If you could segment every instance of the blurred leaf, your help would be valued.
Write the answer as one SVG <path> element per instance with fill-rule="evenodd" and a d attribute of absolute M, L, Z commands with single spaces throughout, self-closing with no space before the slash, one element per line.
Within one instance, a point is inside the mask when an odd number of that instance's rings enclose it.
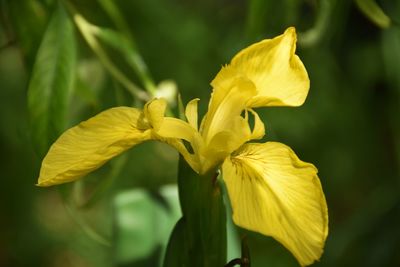
<path fill-rule="evenodd" d="M 174 228 L 171 235 L 170 240 L 168 244 L 166 252 L 166 256 L 163 263 L 163 267 L 176 267 L 189 266 L 187 265 L 191 260 L 188 251 L 188 246 L 186 242 L 185 234 L 186 228 L 186 224 L 183 216 L 177 223 Z"/>
<path fill-rule="evenodd" d="M 50 145 L 65 128 L 68 102 L 74 77 L 76 54 L 76 49 L 73 29 L 72 24 L 63 8 L 60 5 L 55 11 L 50 21 L 38 51 L 29 84 L 28 93 L 28 106 L 30 118 L 33 142 L 41 156 L 46 152 Z"/>
<path fill-rule="evenodd" d="M 102 33 L 103 29 L 97 26 L 92 24 L 85 19 L 75 8 L 70 2 L 66 2 L 68 3 L 67 7 L 72 14 L 75 23 L 85 40 L 89 46 L 99 59 L 102 63 L 107 71 L 120 83 L 122 84 L 133 97 L 146 101 L 148 100 L 148 95 L 144 92 L 135 84 L 117 67 L 113 61 L 97 40 L 96 35 Z"/>
<path fill-rule="evenodd" d="M 118 262 L 127 262 L 143 258 L 149 255 L 156 246 L 158 241 L 156 235 L 152 234 L 156 231 L 156 219 L 157 213 L 153 203 L 144 190 L 132 190 L 130 191 L 118 194 L 115 200 L 116 210 L 116 240 L 116 258 Z"/>
<path fill-rule="evenodd" d="M 159 246 L 164 250 L 170 234 L 174 225 L 180 216 L 178 197 L 176 186 L 163 186 L 160 190 L 154 197 L 144 190 L 136 189 L 124 192 L 117 195 L 114 201 L 116 213 L 116 259 L 118 263 L 125 263 L 137 261 L 150 256 Z"/>
<path fill-rule="evenodd" d="M 319 7 L 318 12 L 314 26 L 310 29 L 303 33 L 299 34 L 299 44 L 305 47 L 309 47 L 318 44 L 328 31 L 327 30 L 328 26 L 331 21 L 330 19 L 336 0 L 332 1 L 333 0 L 320 0 L 319 3 Z"/>
<path fill-rule="evenodd" d="M 378 26 L 382 28 L 387 28 L 391 25 L 391 21 L 390 19 L 377 4 L 374 0 L 355 0 L 358 7 L 370 20 Z"/>
<path fill-rule="evenodd" d="M 387 108 L 389 116 L 390 116 L 391 126 L 395 136 L 399 136 L 400 132 L 400 124 L 398 123 L 400 98 L 400 71 L 399 73 L 400 65 L 400 28 L 396 27 L 392 27 L 383 33 L 382 45 L 382 49 L 385 71 L 386 75 L 386 79 L 388 83 L 392 88 L 391 93 L 391 100 L 386 102 L 390 104 Z M 399 166 L 397 169 L 400 173 L 400 138 L 394 138 L 394 143 L 397 156 L 397 166 Z"/>
<path fill-rule="evenodd" d="M 10 38 L 15 38 L 18 45 L 26 61 L 29 70 L 30 72 L 35 59 L 35 55 L 40 43 L 48 18 L 48 14 L 39 1 L 23 0 L 17 1 L 4 1 L 5 3 L 1 8 L 5 7 L 5 19 L 11 23 L 11 25 L 4 25 L 6 31 L 10 31 L 10 34 L 15 36 L 7 36 Z M 9 27 L 12 29 L 7 29 Z"/>
<path fill-rule="evenodd" d="M 134 44 L 132 35 L 131 35 L 128 24 L 127 24 L 119 10 L 117 6 L 115 1 L 103 0 L 98 0 L 99 5 L 103 8 L 114 23 L 119 30 L 129 39 L 130 39 L 131 43 Z"/>
<path fill-rule="evenodd" d="M 265 19 L 268 18 L 268 13 L 271 9 L 271 5 L 273 4 L 273 1 L 263 0 L 251 0 L 248 5 L 246 30 L 248 39 L 251 40 L 257 39 L 262 34 L 265 27 Z"/>
<path fill-rule="evenodd" d="M 149 71 L 146 65 L 130 38 L 118 32 L 111 29 L 99 28 L 96 34 L 103 42 L 120 52 L 126 61 L 139 77 L 147 91 L 153 94 L 155 93 L 155 86 L 150 78 Z"/>
<path fill-rule="evenodd" d="M 168 240 L 174 226 L 178 220 L 182 215 L 180 207 L 178 194 L 178 190 L 176 185 L 172 185 L 168 186 L 164 186 L 159 189 L 163 201 L 165 201 L 164 205 L 162 210 L 161 208 L 161 216 L 166 215 L 168 220 L 159 221 L 160 226 L 159 227 L 159 231 L 162 243 L 165 248 L 167 246 Z"/>
<path fill-rule="evenodd" d="M 382 48 L 383 57 L 385 66 L 385 70 L 387 77 L 388 82 L 395 88 L 397 89 L 400 95 L 400 77 L 399 73 L 400 53 L 400 29 L 396 27 L 392 27 L 394 28 L 389 29 L 383 33 Z"/>

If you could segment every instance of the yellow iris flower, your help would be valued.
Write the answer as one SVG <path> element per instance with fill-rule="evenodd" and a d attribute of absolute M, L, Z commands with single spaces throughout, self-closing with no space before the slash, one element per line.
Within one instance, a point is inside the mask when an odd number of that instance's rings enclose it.
<path fill-rule="evenodd" d="M 273 237 L 291 251 L 301 265 L 308 265 L 320 258 L 328 231 L 328 216 L 326 203 L 316 169 L 312 164 L 301 161 L 289 147 L 277 142 L 255 143 L 245 143 L 251 140 L 263 138 L 265 132 L 264 125 L 253 108 L 272 106 L 300 106 L 304 102 L 309 90 L 309 77 L 303 64 L 295 53 L 296 45 L 296 34 L 294 28 L 288 28 L 282 35 L 256 43 L 239 52 L 227 66 L 223 67 L 212 82 L 213 91 L 207 112 L 200 125 L 198 125 L 197 104 L 199 99 L 194 99 L 187 104 L 185 112 L 187 121 L 164 116 L 166 101 L 162 99 L 155 99 L 147 103 L 143 110 L 129 107 L 118 107 L 109 109 L 66 131 L 51 147 L 43 161 L 38 182 L 38 186 L 48 186 L 73 181 L 102 166 L 105 162 L 137 144 L 149 140 L 159 140 L 176 148 L 195 171 L 201 175 L 220 167 L 227 188 L 233 211 L 233 220 L 239 226 Z M 248 119 L 249 115 L 254 117 L 254 124 L 251 128 Z M 188 151 L 183 141 L 189 142 L 192 149 Z"/>

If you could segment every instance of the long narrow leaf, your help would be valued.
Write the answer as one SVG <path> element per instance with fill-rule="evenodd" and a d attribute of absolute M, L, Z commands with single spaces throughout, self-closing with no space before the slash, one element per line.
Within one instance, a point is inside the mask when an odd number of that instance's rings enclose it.
<path fill-rule="evenodd" d="M 29 84 L 28 93 L 28 106 L 31 125 L 31 133 L 34 144 L 39 155 L 43 156 L 51 144 L 62 131 L 65 130 L 67 113 L 68 102 L 74 78 L 74 69 L 76 58 L 76 48 L 72 24 L 64 9 L 60 5 L 54 12 L 46 30 L 37 54 Z"/>
<path fill-rule="evenodd" d="M 378 26 L 382 28 L 387 28 L 391 25 L 391 21 L 390 19 L 384 12 L 377 3 L 373 0 L 355 0 L 356 3 L 359 9 L 374 23 Z"/>

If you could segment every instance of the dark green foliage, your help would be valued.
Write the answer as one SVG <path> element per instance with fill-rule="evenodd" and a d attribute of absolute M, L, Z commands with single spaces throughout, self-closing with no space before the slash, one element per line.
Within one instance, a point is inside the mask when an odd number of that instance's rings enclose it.
<path fill-rule="evenodd" d="M 226 262 L 226 250 L 227 246 L 226 227 L 226 219 L 225 208 L 220 188 L 217 182 L 217 172 L 212 172 L 201 176 L 194 172 L 181 157 L 179 163 L 178 182 L 179 194 L 183 217 L 177 223 L 171 236 L 166 255 L 164 267 L 206 267 L 223 266 Z"/>
<path fill-rule="evenodd" d="M 28 93 L 28 108 L 30 117 L 32 140 L 37 149 L 39 155 L 43 156 L 50 146 L 55 140 L 65 129 L 67 122 L 68 106 L 75 72 L 76 50 L 75 39 L 72 22 L 63 8 L 60 5 L 54 12 L 45 33 L 37 54 L 30 79 Z"/>

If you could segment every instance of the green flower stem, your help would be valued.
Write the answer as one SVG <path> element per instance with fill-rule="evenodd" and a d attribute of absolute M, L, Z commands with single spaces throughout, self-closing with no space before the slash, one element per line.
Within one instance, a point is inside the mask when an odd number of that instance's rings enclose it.
<path fill-rule="evenodd" d="M 246 237 L 244 237 L 243 239 L 242 237 L 241 250 L 241 258 L 236 258 L 228 262 L 224 267 L 231 267 L 237 265 L 241 266 L 242 267 L 251 267 L 250 253 L 247 244 Z"/>
<path fill-rule="evenodd" d="M 385 29 L 391 26 L 391 20 L 384 12 L 378 4 L 373 0 L 355 0 L 356 3 L 358 7 L 374 24 L 383 29 Z"/>
<path fill-rule="evenodd" d="M 99 3 L 109 16 L 119 30 L 125 37 L 129 47 L 129 53 L 126 59 L 129 65 L 131 66 L 138 76 L 146 90 L 153 96 L 155 95 L 156 91 L 156 86 L 143 59 L 137 49 L 136 44 L 127 24 L 123 18 L 119 10 L 113 1 L 105 0 L 98 0 Z"/>
<path fill-rule="evenodd" d="M 248 39 L 251 40 L 257 39 L 262 34 L 265 23 L 265 19 L 269 10 L 270 10 L 271 4 L 273 4 L 273 1 L 267 0 L 250 0 L 249 3 L 247 11 L 246 34 Z"/>
<path fill-rule="evenodd" d="M 97 26 L 91 24 L 87 21 L 76 11 L 72 4 L 66 1 L 66 5 L 71 13 L 72 13 L 73 19 L 76 25 L 89 46 L 97 56 L 100 60 L 109 73 L 125 87 L 133 96 L 142 100 L 143 101 L 147 101 L 149 98 L 147 94 L 125 76 L 114 64 L 110 59 L 106 53 L 98 42 L 95 36 L 100 30 Z"/>
<path fill-rule="evenodd" d="M 298 38 L 299 45 L 306 47 L 311 47 L 317 44 L 321 40 L 324 35 L 329 24 L 334 2 L 337 2 L 334 0 L 319 0 L 320 5 L 316 20 L 314 27 L 307 31 L 303 33 L 299 33 Z"/>
<path fill-rule="evenodd" d="M 237 258 L 232 260 L 223 267 L 232 267 L 237 265 L 241 266 L 242 264 L 242 260 L 239 258 Z"/>
<path fill-rule="evenodd" d="M 183 217 L 178 222 L 174 229 L 169 242 L 164 262 L 164 267 L 178 267 L 182 266 L 201 267 L 220 267 L 225 265 L 226 261 L 227 246 L 226 227 L 226 219 L 225 208 L 222 197 L 221 191 L 217 182 L 217 174 L 213 172 L 203 175 L 199 175 L 192 170 L 185 161 L 181 158 L 179 163 L 178 180 L 179 195 Z"/>

